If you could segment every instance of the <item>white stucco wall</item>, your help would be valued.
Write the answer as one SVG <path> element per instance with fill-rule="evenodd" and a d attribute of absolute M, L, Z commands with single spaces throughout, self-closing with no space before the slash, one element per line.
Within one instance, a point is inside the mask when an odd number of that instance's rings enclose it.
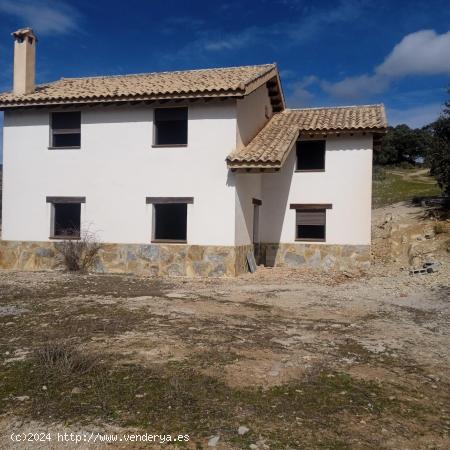
<path fill-rule="evenodd" d="M 208 245 L 235 245 L 235 191 L 233 177 L 226 168 L 225 158 L 236 146 L 236 110 L 235 101 L 189 105 L 188 146 L 181 148 L 152 148 L 153 136 L 153 112 L 151 107 L 113 107 L 87 108 L 82 110 L 81 150 L 49 150 L 49 114 L 46 110 L 5 112 L 4 133 L 4 183 L 2 239 L 44 241 L 49 239 L 51 205 L 46 203 L 46 196 L 86 196 L 86 202 L 82 207 L 82 225 L 97 233 L 101 242 L 130 243 L 149 243 L 152 235 L 152 205 L 145 205 L 145 196 L 183 197 L 194 196 L 194 204 L 188 206 L 187 240 L 189 244 Z"/>
<path fill-rule="evenodd" d="M 238 149 L 244 146 L 263 128 L 273 113 L 267 88 L 264 84 L 249 95 L 242 99 L 238 99 L 236 105 L 237 128 L 236 133 L 236 145 Z M 235 227 L 236 232 L 235 239 L 236 245 L 246 245 L 253 243 L 253 198 L 261 199 L 262 194 L 261 187 L 261 174 L 247 173 L 235 174 L 236 186 Z"/>
<path fill-rule="evenodd" d="M 253 197 L 263 201 L 260 211 L 260 242 L 295 243 L 295 211 L 289 209 L 289 203 L 331 203 L 334 207 L 327 211 L 326 244 L 370 244 L 372 148 L 372 136 L 344 136 L 327 139 L 325 172 L 295 173 L 295 148 L 291 153 L 280 172 L 259 174 L 249 173 L 233 174 L 226 169 L 225 157 L 236 147 L 236 138 L 257 132 L 266 120 L 264 107 L 268 102 L 267 89 L 263 87 L 245 100 L 189 105 L 188 146 L 180 148 L 153 148 L 153 109 L 147 106 L 85 108 L 82 112 L 81 150 L 49 150 L 49 112 L 44 110 L 6 112 L 4 126 L 4 175 L 2 240 L 46 241 L 50 236 L 51 205 L 46 203 L 46 196 L 86 196 L 86 203 L 82 205 L 82 226 L 96 232 L 101 242 L 130 243 L 150 243 L 152 235 L 152 205 L 145 205 L 145 197 L 194 197 L 194 204 L 188 206 L 187 240 L 189 244 L 206 245 L 243 245 L 252 243 L 253 223 Z"/>
<path fill-rule="evenodd" d="M 345 244 L 370 245 L 371 229 L 372 146 L 372 135 L 365 136 L 355 136 L 329 137 L 326 143 L 325 172 L 295 172 L 296 158 L 295 147 L 291 152 L 280 173 L 262 174 L 262 191 L 263 203 L 261 211 L 261 236 L 263 242 L 274 243 L 295 243 L 295 210 L 288 209 L 291 203 L 332 203 L 332 209 L 326 211 L 326 244 Z"/>
<path fill-rule="evenodd" d="M 236 245 L 245 245 L 253 243 L 253 229 L 254 211 L 253 198 L 262 200 L 262 183 L 261 185 L 262 175 L 257 173 L 240 173 L 235 176 L 236 184 L 236 198 L 235 221 L 236 236 L 235 241 Z"/>
<path fill-rule="evenodd" d="M 267 88 L 264 84 L 247 96 L 242 99 L 238 99 L 236 104 L 237 118 L 237 132 L 236 136 L 237 142 L 237 148 L 247 145 L 253 138 L 264 126 L 272 115 L 272 109 Z"/>

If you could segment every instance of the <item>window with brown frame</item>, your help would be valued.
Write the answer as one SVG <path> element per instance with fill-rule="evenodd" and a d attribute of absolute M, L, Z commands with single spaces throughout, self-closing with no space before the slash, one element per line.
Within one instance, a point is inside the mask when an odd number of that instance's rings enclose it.
<path fill-rule="evenodd" d="M 45 201 L 51 205 L 51 213 L 50 238 L 68 239 L 78 239 L 80 236 L 81 210 L 81 204 L 86 202 L 86 197 L 59 197 L 47 196 Z"/>
<path fill-rule="evenodd" d="M 80 227 L 81 205 L 80 203 L 55 203 L 53 206 L 53 230 L 52 237 L 61 238 L 76 238 L 80 237 Z"/>
<path fill-rule="evenodd" d="M 155 215 L 154 224 L 154 234 L 153 241 L 178 241 L 185 242 L 187 237 L 187 203 L 168 203 L 164 204 L 160 204 L 154 204 L 154 211 Z"/>
<path fill-rule="evenodd" d="M 297 142 L 297 146 L 296 150 L 297 154 L 297 160 L 296 171 L 325 171 L 325 156 L 326 140 L 312 140 L 310 141 L 301 141 Z"/>
<path fill-rule="evenodd" d="M 77 111 L 75 112 L 52 112 L 50 118 L 51 128 L 50 148 L 80 148 L 81 142 L 81 112 Z"/>
<path fill-rule="evenodd" d="M 187 145 L 188 133 L 188 108 L 184 107 L 180 107 L 178 108 L 159 108 L 154 110 L 154 145 L 156 146 Z"/>
<path fill-rule="evenodd" d="M 325 241 L 326 235 L 326 209 L 296 209 L 296 240 L 315 241 Z"/>
<path fill-rule="evenodd" d="M 153 221 L 152 242 L 166 242 L 183 243 L 187 242 L 187 205 L 194 203 L 194 197 L 146 197 L 146 204 L 153 204 Z"/>

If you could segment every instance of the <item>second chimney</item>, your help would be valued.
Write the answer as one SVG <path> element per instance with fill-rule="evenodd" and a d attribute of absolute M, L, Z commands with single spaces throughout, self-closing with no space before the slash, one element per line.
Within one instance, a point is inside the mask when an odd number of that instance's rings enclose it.
<path fill-rule="evenodd" d="M 35 63 L 36 45 L 37 39 L 31 28 L 23 28 L 11 33 L 15 40 L 14 49 L 14 84 L 13 88 L 14 94 L 20 95 L 32 93 L 35 89 Z"/>

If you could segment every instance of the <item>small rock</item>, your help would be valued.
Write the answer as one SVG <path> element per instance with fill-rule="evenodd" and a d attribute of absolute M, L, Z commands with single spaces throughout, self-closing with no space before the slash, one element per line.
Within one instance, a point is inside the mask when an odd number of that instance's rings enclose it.
<path fill-rule="evenodd" d="M 272 367 L 270 371 L 269 372 L 269 376 L 275 377 L 279 376 L 282 366 L 280 363 L 275 363 Z"/>
<path fill-rule="evenodd" d="M 258 446 L 254 444 L 250 444 L 250 449 L 254 449 L 252 450 L 257 449 L 258 449 Z"/>
<path fill-rule="evenodd" d="M 20 396 L 16 397 L 17 400 L 21 402 L 26 401 L 27 401 L 31 398 L 29 396 L 23 395 L 25 396 Z"/>
<path fill-rule="evenodd" d="M 220 437 L 221 436 L 215 436 L 211 438 L 210 438 L 208 442 L 208 446 L 211 447 L 216 447 L 219 441 Z"/>
<path fill-rule="evenodd" d="M 135 397 L 137 398 L 141 398 L 145 397 L 145 394 L 136 394 Z"/>
<path fill-rule="evenodd" d="M 82 391 L 81 388 L 77 387 L 74 387 L 71 391 L 72 394 L 81 394 Z"/>
<path fill-rule="evenodd" d="M 244 435 L 248 432 L 250 431 L 248 427 L 244 426 L 240 426 L 238 429 L 238 434 L 240 435 Z"/>
<path fill-rule="evenodd" d="M 45 385 L 43 385 L 42 388 L 42 390 L 46 391 L 47 390 L 47 386 Z"/>
<path fill-rule="evenodd" d="M 189 296 L 189 295 L 184 293 L 178 292 L 177 292 L 166 293 L 166 297 L 176 299 L 181 299 L 188 298 Z"/>

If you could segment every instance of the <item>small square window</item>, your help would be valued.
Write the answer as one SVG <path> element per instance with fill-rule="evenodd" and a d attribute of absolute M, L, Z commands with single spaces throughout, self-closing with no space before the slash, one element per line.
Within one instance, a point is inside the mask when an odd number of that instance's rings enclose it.
<path fill-rule="evenodd" d="M 325 171 L 325 154 L 326 140 L 314 140 L 312 141 L 301 141 L 297 142 L 297 162 L 296 171 Z"/>
<path fill-rule="evenodd" d="M 168 146 L 173 145 L 187 145 L 188 125 L 188 108 L 161 108 L 154 110 L 154 145 Z"/>
<path fill-rule="evenodd" d="M 80 229 L 81 207 L 81 203 L 53 203 L 53 230 L 52 237 L 66 238 L 67 237 L 75 238 L 80 237 Z"/>
<path fill-rule="evenodd" d="M 175 241 L 186 242 L 187 236 L 187 203 L 161 203 L 159 204 L 154 204 L 154 212 L 155 216 L 154 221 L 154 241 Z"/>
<path fill-rule="evenodd" d="M 325 241 L 326 231 L 326 209 L 301 209 L 296 211 L 296 240 L 315 241 Z"/>
<path fill-rule="evenodd" d="M 81 144 L 81 113 L 79 112 L 59 112 L 51 113 L 51 148 L 78 148 Z"/>

